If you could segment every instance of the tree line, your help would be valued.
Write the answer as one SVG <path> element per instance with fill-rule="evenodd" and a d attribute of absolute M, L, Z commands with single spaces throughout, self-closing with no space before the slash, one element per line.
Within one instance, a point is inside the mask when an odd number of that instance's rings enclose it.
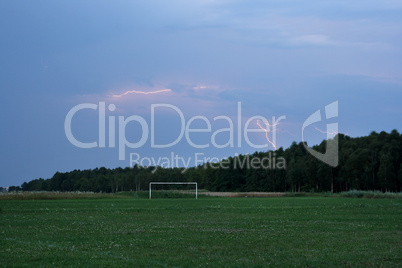
<path fill-rule="evenodd" d="M 338 141 L 339 149 L 339 163 L 338 167 L 332 167 L 318 160 L 306 151 L 304 144 L 295 142 L 287 149 L 280 148 L 274 151 L 262 152 L 255 152 L 254 154 L 233 156 L 216 163 L 208 163 L 185 170 L 183 168 L 143 167 L 137 165 L 132 167 L 110 169 L 104 167 L 86 170 L 78 170 L 62 173 L 57 171 L 52 178 L 46 179 L 40 178 L 25 182 L 20 186 L 11 186 L 8 191 L 85 191 L 102 192 L 135 191 L 148 190 L 149 181 L 165 181 L 198 182 L 198 188 L 213 191 L 234 191 L 297 192 L 304 191 L 327 192 L 338 192 L 352 190 L 363 190 L 389 192 L 402 192 L 402 136 L 396 129 L 389 133 L 385 132 L 378 133 L 374 132 L 367 136 L 352 138 L 343 134 L 339 134 L 330 140 L 325 140 L 311 148 L 324 154 L 328 143 Z"/>

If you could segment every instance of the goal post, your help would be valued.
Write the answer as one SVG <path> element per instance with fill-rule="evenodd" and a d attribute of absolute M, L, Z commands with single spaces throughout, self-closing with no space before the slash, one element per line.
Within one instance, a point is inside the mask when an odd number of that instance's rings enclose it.
<path fill-rule="evenodd" d="M 149 185 L 149 199 L 152 199 L 152 185 L 161 185 L 166 184 L 175 185 L 195 185 L 196 189 L 195 190 L 196 199 L 198 199 L 198 186 L 197 182 L 150 182 Z"/>

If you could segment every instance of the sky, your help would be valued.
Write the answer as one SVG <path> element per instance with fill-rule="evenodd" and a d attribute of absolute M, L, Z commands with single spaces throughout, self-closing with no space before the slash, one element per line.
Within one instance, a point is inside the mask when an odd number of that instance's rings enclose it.
<path fill-rule="evenodd" d="M 334 135 L 328 126 L 337 126 L 336 131 L 354 137 L 369 135 L 371 131 L 401 131 L 402 102 L 402 2 L 394 0 L 318 1 L 259 0 L 255 1 L 218 0 L 122 1 L 52 1 L 15 1 L 1 0 L 0 5 L 0 117 L 2 124 L 0 131 L 0 186 L 20 185 L 33 179 L 52 177 L 55 172 L 65 172 L 80 169 L 127 167 L 136 163 L 146 165 L 163 161 L 164 166 L 190 166 L 231 156 L 290 147 L 293 141 L 314 145 Z M 323 119 L 303 128 L 303 124 L 318 109 Z M 324 107 L 337 101 L 337 115 L 329 119 Z"/>

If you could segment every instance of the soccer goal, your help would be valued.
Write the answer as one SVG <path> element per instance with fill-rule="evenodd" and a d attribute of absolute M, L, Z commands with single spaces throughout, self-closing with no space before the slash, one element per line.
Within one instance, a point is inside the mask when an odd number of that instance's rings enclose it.
<path fill-rule="evenodd" d="M 195 196 L 197 200 L 198 198 L 198 187 L 197 182 L 150 182 L 149 185 L 149 199 L 152 199 L 152 185 L 161 185 L 165 184 L 176 185 L 195 185 Z"/>

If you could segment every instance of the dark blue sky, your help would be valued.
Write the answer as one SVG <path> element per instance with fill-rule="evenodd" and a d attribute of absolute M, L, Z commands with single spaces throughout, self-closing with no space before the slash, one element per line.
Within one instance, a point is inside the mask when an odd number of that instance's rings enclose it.
<path fill-rule="evenodd" d="M 323 121 L 305 129 L 304 138 L 310 144 L 315 144 L 328 137 L 314 128 L 325 130 L 327 123 L 338 122 L 340 131 L 353 137 L 367 135 L 372 131 L 401 131 L 402 105 L 402 3 L 398 1 L 229 1 L 0 1 L 0 113 L 2 125 L 0 133 L 0 161 L 1 165 L 0 186 L 17 185 L 36 178 L 49 178 L 57 171 L 67 171 L 105 166 L 110 168 L 129 166 L 129 154 L 134 153 L 144 158 L 170 157 L 172 153 L 194 163 L 195 154 L 220 158 L 242 153 L 273 149 L 272 144 L 261 148 L 247 144 L 243 130 L 247 122 L 252 116 L 264 116 L 272 124 L 272 117 L 287 116 L 279 124 L 275 133 L 269 128 L 268 136 L 271 140 L 276 137 L 276 147 L 288 147 L 292 141 L 301 141 L 303 122 L 314 112 L 335 101 L 339 102 L 339 116 L 330 122 Z M 75 114 L 72 121 L 72 133 L 77 140 L 84 142 L 99 142 L 99 103 L 105 102 L 106 120 L 105 148 L 82 149 L 75 146 L 66 138 L 65 119 L 70 110 L 78 104 L 88 103 L 98 106 L 97 110 L 83 109 Z M 209 147 L 199 148 L 192 145 L 186 135 L 180 136 L 183 125 L 178 112 L 167 108 L 156 108 L 154 119 L 154 137 L 156 143 L 166 144 L 180 138 L 177 144 L 164 148 L 154 148 L 151 143 L 151 104 L 168 104 L 177 108 L 183 115 L 186 124 L 193 119 L 190 128 L 207 129 L 206 132 L 189 134 L 191 142 Z M 122 134 L 119 128 L 119 118 L 126 118 L 144 118 L 150 132 L 146 136 L 138 122 L 126 123 L 125 139 L 136 144 L 142 137 L 147 140 L 137 148 L 125 148 L 125 160 L 119 160 L 119 138 Z M 109 148 L 109 116 L 115 120 L 115 148 Z M 264 133 L 251 133 L 249 139 L 252 144 L 262 145 L 267 142 Z M 233 146 L 216 146 L 211 141 L 213 133 L 222 130 L 213 137 L 217 145 L 225 145 L 233 137 Z M 249 122 L 249 128 L 258 128 L 256 119 Z M 229 117 L 233 124 L 233 132 L 223 130 L 230 127 Z M 117 108 L 112 111 L 107 109 L 111 103 Z M 241 101 L 241 118 L 237 109 Z M 212 125 L 209 132 L 207 121 Z M 239 139 L 239 126 L 242 131 Z"/>

